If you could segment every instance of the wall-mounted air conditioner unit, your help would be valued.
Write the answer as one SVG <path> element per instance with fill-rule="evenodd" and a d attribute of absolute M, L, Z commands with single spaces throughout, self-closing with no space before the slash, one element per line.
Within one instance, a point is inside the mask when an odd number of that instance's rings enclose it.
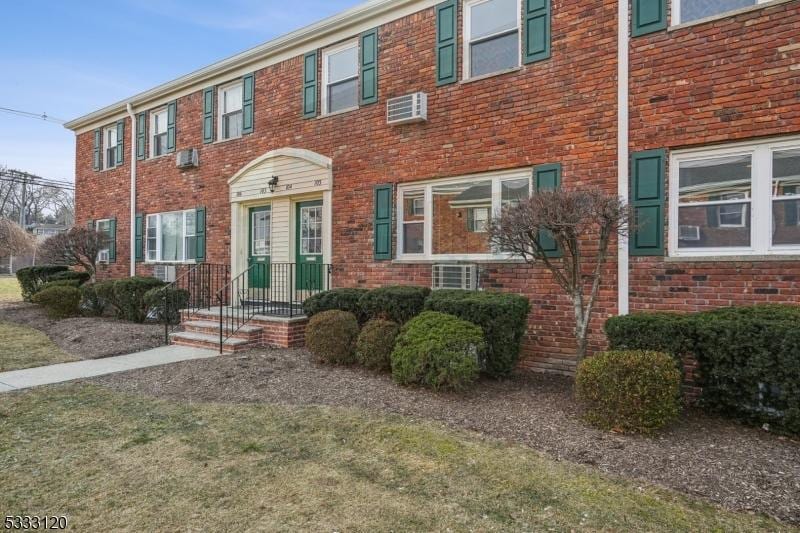
<path fill-rule="evenodd" d="M 432 274 L 432 287 L 434 290 L 445 289 L 479 290 L 479 269 L 478 265 L 472 264 L 434 264 Z"/>
<path fill-rule="evenodd" d="M 387 123 L 391 125 L 398 124 L 404 124 L 425 121 L 427 120 L 427 94 L 422 92 L 415 93 L 395 98 L 389 99 L 387 103 Z"/>
<path fill-rule="evenodd" d="M 100 263 L 109 263 L 109 251 L 107 250 L 102 250 L 98 252 L 97 262 Z"/>
<path fill-rule="evenodd" d="M 684 241 L 700 241 L 700 227 L 693 225 L 679 225 L 679 240 Z"/>
<path fill-rule="evenodd" d="M 171 283 L 175 281 L 176 277 L 176 269 L 175 265 L 155 265 L 153 268 L 153 276 L 158 279 L 162 281 L 167 283 Z"/>
<path fill-rule="evenodd" d="M 197 167 L 199 163 L 199 153 L 197 149 L 188 149 L 179 151 L 176 156 L 176 166 L 179 168 L 188 168 Z"/>

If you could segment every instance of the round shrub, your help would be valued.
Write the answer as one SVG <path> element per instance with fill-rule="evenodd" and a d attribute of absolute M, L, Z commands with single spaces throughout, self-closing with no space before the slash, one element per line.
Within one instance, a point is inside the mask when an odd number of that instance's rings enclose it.
<path fill-rule="evenodd" d="M 649 433 L 661 428 L 677 418 L 680 411 L 681 374 L 672 356 L 663 353 L 651 351 L 608 351 L 582 361 L 576 372 L 576 394 L 585 409 L 585 415 L 588 422 L 603 429 L 612 429 L 635 433 Z"/>
<path fill-rule="evenodd" d="M 78 288 L 66 286 L 51 286 L 38 292 L 33 295 L 33 302 L 44 307 L 49 318 L 64 318 L 77 315 L 79 312 L 79 307 L 81 299 L 81 293 Z"/>
<path fill-rule="evenodd" d="M 120 314 L 123 319 L 139 323 L 143 322 L 147 319 L 149 308 L 144 298 L 145 295 L 150 289 L 164 287 L 165 283 L 155 278 L 137 276 L 119 279 L 115 281 L 113 290 L 115 302 L 119 309 Z"/>
<path fill-rule="evenodd" d="M 324 363 L 344 365 L 354 363 L 354 347 L 359 331 L 359 327 L 356 318 L 352 313 L 335 310 L 330 310 L 314 315 L 310 320 L 306 327 L 305 337 L 306 347 L 320 363 Z"/>
<path fill-rule="evenodd" d="M 189 301 L 190 295 L 189 291 L 185 289 L 173 287 L 158 287 L 149 290 L 144 296 L 144 301 L 150 310 L 155 312 L 157 320 L 162 323 L 166 321 L 170 324 L 176 324 L 180 323 L 180 311 L 186 308 Z"/>
<path fill-rule="evenodd" d="M 390 320 L 403 324 L 422 312 L 424 307 L 425 300 L 431 292 L 428 287 L 406 286 L 386 286 L 369 291 L 360 298 L 360 305 L 369 318 L 380 318 Z"/>
<path fill-rule="evenodd" d="M 486 348 L 483 333 L 480 327 L 464 320 L 440 312 L 426 311 L 409 321 L 401 330 L 391 356 L 392 374 L 395 381 L 400 384 L 418 384 L 435 389 L 462 390 L 475 381 L 479 372 L 479 360 Z"/>
<path fill-rule="evenodd" d="M 39 265 L 20 269 L 16 272 L 16 276 L 21 288 L 22 296 L 24 300 L 30 302 L 33 296 L 41 289 L 43 284 L 50 280 L 51 277 L 58 273 L 67 271 L 69 267 L 62 265 Z"/>
<path fill-rule="evenodd" d="M 98 300 L 103 303 L 104 308 L 110 306 L 118 318 L 122 318 L 122 313 L 115 294 L 115 280 L 105 280 L 93 284 L 94 291 Z"/>
<path fill-rule="evenodd" d="M 303 304 L 303 311 L 309 317 L 322 312 L 330 310 L 339 310 L 353 313 L 361 323 L 366 320 L 366 316 L 362 307 L 359 302 L 362 296 L 368 292 L 368 289 L 352 288 L 339 288 L 316 294 L 308 298 Z"/>
<path fill-rule="evenodd" d="M 397 323 L 381 319 L 372 319 L 365 324 L 357 339 L 355 353 L 357 362 L 367 368 L 380 371 L 387 371 L 391 369 L 391 356 L 400 327 Z"/>

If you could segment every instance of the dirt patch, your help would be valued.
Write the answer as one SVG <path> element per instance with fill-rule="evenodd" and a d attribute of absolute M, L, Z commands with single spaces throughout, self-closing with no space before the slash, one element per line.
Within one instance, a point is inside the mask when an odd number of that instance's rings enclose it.
<path fill-rule="evenodd" d="M 41 331 L 64 351 L 81 359 L 93 359 L 136 352 L 163 345 L 163 326 L 148 324 L 138 324 L 122 321 L 108 317 L 80 317 L 54 320 L 47 317 L 41 307 L 22 302 L 0 303 L 0 321 L 26 326 Z"/>
<path fill-rule="evenodd" d="M 90 380 L 115 389 L 177 400 L 357 407 L 440 421 L 451 426 L 521 443 L 543 451 L 556 459 L 592 465 L 603 471 L 630 478 L 640 479 L 709 499 L 731 509 L 762 512 L 786 521 L 800 524 L 800 442 L 690 411 L 673 427 L 652 438 L 619 435 L 587 428 L 580 420 L 569 379 L 548 375 L 519 375 L 503 381 L 482 380 L 471 393 L 460 395 L 435 393 L 421 389 L 400 388 L 389 377 L 354 368 L 339 368 L 314 364 L 305 350 L 261 350 L 252 352 L 115 374 Z"/>

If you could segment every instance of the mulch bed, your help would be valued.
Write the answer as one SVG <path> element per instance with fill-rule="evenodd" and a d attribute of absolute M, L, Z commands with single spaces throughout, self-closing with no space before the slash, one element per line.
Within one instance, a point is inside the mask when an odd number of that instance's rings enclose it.
<path fill-rule="evenodd" d="M 761 512 L 786 521 L 800 524 L 800 442 L 696 412 L 688 412 L 678 424 L 654 437 L 627 436 L 588 428 L 580 421 L 578 409 L 572 399 L 572 380 L 558 376 L 526 374 L 501 381 L 482 380 L 470 393 L 458 395 L 397 387 L 389 376 L 376 374 L 357 368 L 339 368 L 315 364 L 306 350 L 262 350 L 127 372 L 89 380 L 115 389 L 176 400 L 357 407 L 437 420 L 447 425 L 531 446 L 557 459 L 592 465 L 615 475 L 647 481 L 711 500 L 731 509 Z"/>
<path fill-rule="evenodd" d="M 43 332 L 58 346 L 66 352 L 82 359 L 93 359 L 131 353 L 156 347 L 163 344 L 164 334 L 163 326 L 148 324 L 138 324 L 122 321 L 109 317 L 79 317 L 54 320 L 47 317 L 41 307 L 24 302 L 0 303 L 0 322 L 8 322 L 33 328 Z"/>

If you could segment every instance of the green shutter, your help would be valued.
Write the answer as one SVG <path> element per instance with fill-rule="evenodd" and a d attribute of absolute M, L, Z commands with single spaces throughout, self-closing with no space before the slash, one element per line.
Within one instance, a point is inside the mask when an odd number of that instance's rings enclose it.
<path fill-rule="evenodd" d="M 135 219 L 135 261 L 140 262 L 144 260 L 144 214 L 136 214 Z"/>
<path fill-rule="evenodd" d="M 195 231 L 196 235 L 196 248 L 195 259 L 197 262 L 201 262 L 205 261 L 206 253 L 206 207 L 198 207 L 196 211 Z"/>
<path fill-rule="evenodd" d="M 534 168 L 534 187 L 536 191 L 549 190 L 558 189 L 561 185 L 561 177 L 562 171 L 561 164 L 550 164 L 540 165 Z M 539 237 L 541 243 L 548 257 L 560 257 L 561 253 L 555 240 L 548 231 L 542 230 Z"/>
<path fill-rule="evenodd" d="M 374 220 L 373 224 L 374 232 L 374 260 L 388 260 L 392 259 L 392 206 L 393 186 L 390 184 L 378 185 L 374 187 Z"/>
<path fill-rule="evenodd" d="M 665 150 L 660 149 L 634 153 L 631 157 L 631 179 L 632 183 L 631 204 L 634 222 L 630 238 L 630 254 L 636 256 L 664 256 L 664 250 L 665 160 Z"/>
<path fill-rule="evenodd" d="M 305 54 L 303 64 L 303 118 L 314 118 L 317 114 L 317 75 L 318 65 L 317 52 L 316 51 Z"/>
<path fill-rule="evenodd" d="M 549 58 L 551 54 L 551 0 L 525 0 L 525 5 L 523 35 L 523 43 L 524 61 L 526 64 L 531 63 Z"/>
<path fill-rule="evenodd" d="M 203 90 L 203 140 L 204 144 L 208 144 L 214 141 L 214 87 L 210 87 Z"/>
<path fill-rule="evenodd" d="M 177 101 L 170 101 L 167 106 L 167 152 L 174 152 L 176 148 L 176 123 L 177 105 Z"/>
<path fill-rule="evenodd" d="M 116 165 L 122 165 L 124 161 L 124 127 L 125 123 L 124 119 L 118 121 L 116 125 L 117 131 L 116 163 Z"/>
<path fill-rule="evenodd" d="M 458 53 L 457 32 L 458 4 L 456 0 L 448 0 L 436 6 L 435 10 L 436 16 L 436 62 L 437 66 L 436 75 L 437 85 L 446 85 L 457 81 L 457 69 Z"/>
<path fill-rule="evenodd" d="M 93 159 L 93 169 L 97 171 L 101 170 L 102 166 L 101 148 L 102 144 L 102 130 L 98 128 L 94 130 Z"/>
<path fill-rule="evenodd" d="M 109 253 L 109 263 L 116 263 L 116 227 L 117 223 L 116 218 L 109 219 L 109 233 L 108 231 L 109 239 L 108 247 Z"/>
<path fill-rule="evenodd" d="M 141 112 L 136 117 L 136 137 L 137 141 L 136 146 L 136 156 L 137 160 L 144 160 L 146 157 L 146 112 Z"/>
<path fill-rule="evenodd" d="M 365 105 L 374 103 L 378 101 L 378 32 L 376 28 L 363 33 L 360 37 L 360 80 L 361 84 L 360 95 L 360 104 Z"/>
<path fill-rule="evenodd" d="M 251 134 L 254 130 L 254 72 L 243 77 L 243 103 L 242 134 Z"/>
<path fill-rule="evenodd" d="M 667 0 L 632 0 L 631 32 L 634 37 L 643 35 L 663 30 L 667 28 Z"/>

